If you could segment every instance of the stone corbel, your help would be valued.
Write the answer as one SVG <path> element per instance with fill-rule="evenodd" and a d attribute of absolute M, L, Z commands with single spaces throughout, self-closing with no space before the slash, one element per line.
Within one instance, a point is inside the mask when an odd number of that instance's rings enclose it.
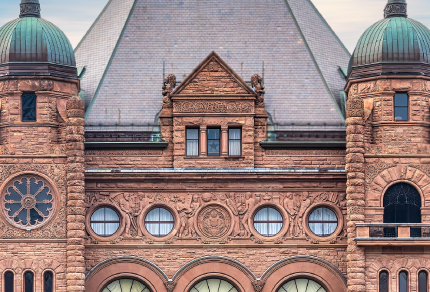
<path fill-rule="evenodd" d="M 63 120 L 66 122 L 67 120 L 67 99 L 57 99 L 57 108 L 58 112 Z"/>
<path fill-rule="evenodd" d="M 373 110 L 374 104 L 374 98 L 367 98 L 369 99 L 364 99 L 364 122 L 366 122 L 370 116 Z"/>

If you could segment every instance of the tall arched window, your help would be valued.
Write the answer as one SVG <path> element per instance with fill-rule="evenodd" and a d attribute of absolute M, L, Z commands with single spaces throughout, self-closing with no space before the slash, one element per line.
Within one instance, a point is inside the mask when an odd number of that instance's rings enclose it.
<path fill-rule="evenodd" d="M 420 273 L 419 271 L 418 278 L 419 288 L 418 292 L 428 292 L 428 273 L 425 271 L 421 271 Z"/>
<path fill-rule="evenodd" d="M 28 271 L 24 273 L 24 292 L 33 292 L 34 290 L 34 274 L 30 271 Z"/>
<path fill-rule="evenodd" d="M 388 272 L 386 271 L 381 271 L 379 275 L 379 292 L 388 292 Z"/>
<path fill-rule="evenodd" d="M 421 223 L 421 198 L 419 192 L 411 185 L 407 183 L 398 183 L 389 187 L 385 193 L 383 202 L 384 210 L 384 223 Z M 395 228 L 385 228 L 384 231 L 386 237 L 397 237 L 397 233 Z M 421 237 L 421 228 L 411 228 L 411 236 L 416 237 Z"/>
<path fill-rule="evenodd" d="M 13 272 L 9 271 L 7 271 L 4 275 L 4 292 L 14 292 L 14 276 Z"/>
<path fill-rule="evenodd" d="M 408 273 L 405 271 L 401 271 L 399 274 L 399 292 L 408 292 Z"/>
<path fill-rule="evenodd" d="M 44 274 L 43 281 L 44 279 L 44 292 L 53 292 L 53 273 L 50 271 L 46 271 Z"/>

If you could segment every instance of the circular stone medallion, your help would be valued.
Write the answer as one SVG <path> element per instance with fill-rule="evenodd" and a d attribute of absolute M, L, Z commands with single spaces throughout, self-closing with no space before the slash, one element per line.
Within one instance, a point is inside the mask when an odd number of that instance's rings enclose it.
<path fill-rule="evenodd" d="M 231 217 L 228 211 L 224 207 L 217 205 L 210 205 L 205 207 L 199 212 L 198 217 L 197 226 L 202 235 L 208 238 L 214 239 L 221 238 L 227 235 L 231 227 Z"/>

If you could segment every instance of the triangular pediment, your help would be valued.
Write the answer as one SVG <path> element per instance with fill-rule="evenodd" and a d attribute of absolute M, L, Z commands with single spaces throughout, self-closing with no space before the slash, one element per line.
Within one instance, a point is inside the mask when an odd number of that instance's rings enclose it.
<path fill-rule="evenodd" d="M 255 92 L 226 64 L 215 52 L 212 52 L 177 88 L 173 93 L 173 95 L 230 95 L 234 94 L 241 95 L 247 95 L 251 94 L 255 96 Z"/>

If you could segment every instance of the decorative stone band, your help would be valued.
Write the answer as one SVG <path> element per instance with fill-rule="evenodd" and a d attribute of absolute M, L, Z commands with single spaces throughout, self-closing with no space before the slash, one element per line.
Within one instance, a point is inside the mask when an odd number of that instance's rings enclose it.
<path fill-rule="evenodd" d="M 385 9 L 384 12 L 384 14 L 385 18 L 394 17 L 407 17 L 407 4 L 388 4 Z"/>
<path fill-rule="evenodd" d="M 35 17 L 40 18 L 40 4 L 38 3 L 21 3 L 20 6 L 20 18 L 27 17 Z"/>

